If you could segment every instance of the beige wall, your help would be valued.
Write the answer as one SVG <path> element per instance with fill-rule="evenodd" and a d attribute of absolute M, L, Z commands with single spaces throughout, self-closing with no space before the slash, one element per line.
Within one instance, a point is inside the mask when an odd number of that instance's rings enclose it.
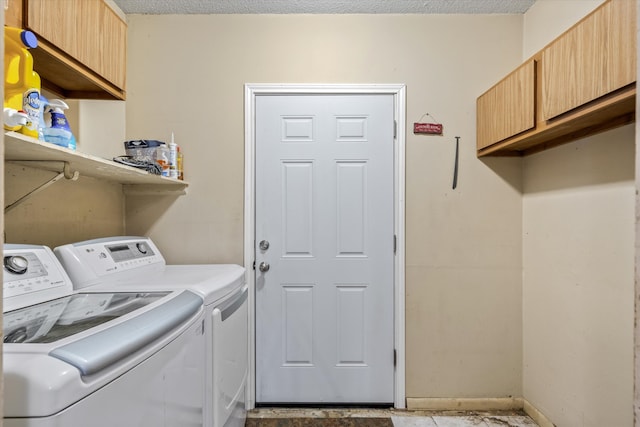
<path fill-rule="evenodd" d="M 5 238 L 8 243 L 44 244 L 51 247 L 94 238 L 125 234 L 124 201 L 121 184 L 107 183 L 81 175 L 77 181 L 60 180 L 27 200 L 5 214 Z M 78 150 L 108 159 L 123 153 L 125 111 L 123 102 L 110 101 L 66 100 L 70 108 L 65 112 L 78 143 Z M 5 205 L 9 205 L 55 176 L 56 172 L 43 171 L 23 165 L 8 164 L 4 170 L 5 194 Z M 44 90 L 44 95 L 50 99 L 58 97 Z M 60 170 L 61 166 L 53 164 L 54 169 Z"/>
<path fill-rule="evenodd" d="M 634 161 L 635 127 L 631 125 L 524 158 L 523 166 L 523 396 L 558 426 L 633 426 L 633 316 L 634 310 Z M 525 16 L 525 57 L 529 56 L 594 8 L 600 1 L 572 1 L 538 0 Z"/>
<path fill-rule="evenodd" d="M 114 235 L 122 235 L 124 231 L 124 199 L 120 184 L 105 183 L 95 179 L 81 176 L 77 181 L 61 180 L 33 196 L 5 214 L 5 241 L 9 243 L 44 244 L 52 248 L 64 244 L 89 239 Z M 6 164 L 4 173 L 5 191 L 5 205 L 10 204 L 55 176 L 57 172 L 49 172 L 20 165 Z"/>
<path fill-rule="evenodd" d="M 100 157 L 108 159 L 124 154 L 125 128 L 125 113 L 126 101 L 71 100 L 66 100 L 70 107 L 67 116 L 71 127 L 77 140 L 78 150 Z"/>
<path fill-rule="evenodd" d="M 146 197 L 127 200 L 127 233 L 148 234 L 159 244 L 170 262 L 243 262 L 243 84 L 248 83 L 405 83 L 407 87 L 407 128 L 427 111 L 444 124 L 445 137 L 408 135 L 406 180 L 407 268 L 407 397 L 496 397 L 521 395 L 521 184 L 519 159 L 475 159 L 475 98 L 520 62 L 522 51 L 522 16 L 388 15 L 275 15 L 153 16 L 129 15 L 126 137 L 168 139 L 172 131 L 185 152 L 185 177 L 191 184 L 185 197 Z M 461 136 L 459 188 L 451 190 L 455 136 Z"/>

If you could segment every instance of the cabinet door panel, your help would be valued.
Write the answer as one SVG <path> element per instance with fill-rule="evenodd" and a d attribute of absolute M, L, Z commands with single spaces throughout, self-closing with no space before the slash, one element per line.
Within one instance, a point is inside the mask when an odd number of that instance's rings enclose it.
<path fill-rule="evenodd" d="M 23 9 L 22 0 L 7 0 L 5 3 L 5 25 L 10 27 L 21 28 L 23 27 Z"/>
<path fill-rule="evenodd" d="M 636 35 L 637 23 L 637 19 L 636 2 L 625 0 L 615 0 L 611 6 L 611 15 L 608 28 L 607 29 L 610 40 L 609 51 L 611 54 L 607 56 L 608 63 L 607 67 L 611 70 L 611 74 L 613 77 L 609 82 L 609 92 L 625 86 L 637 80 L 636 64 L 637 52 L 637 39 Z"/>
<path fill-rule="evenodd" d="M 548 120 L 634 82 L 636 78 L 635 58 L 636 54 L 635 30 L 636 26 L 636 2 L 625 0 L 610 0 L 542 51 L 542 85 L 543 119 Z"/>
<path fill-rule="evenodd" d="M 27 27 L 62 51 L 100 76 L 120 88 L 124 88 L 125 77 L 126 45 L 126 24 L 103 0 L 27 0 Z"/>
<path fill-rule="evenodd" d="M 521 66 L 477 99 L 477 148 L 481 149 L 527 130 L 532 129 L 535 125 L 535 93 L 536 63 L 533 59 Z"/>
<path fill-rule="evenodd" d="M 102 14 L 100 23 L 101 27 L 99 44 L 103 53 L 101 57 L 102 61 L 100 67 L 102 75 L 117 86 L 121 88 L 125 88 L 127 30 L 127 26 L 112 9 L 106 6 L 102 8 Z"/>
<path fill-rule="evenodd" d="M 69 0 L 65 1 L 57 0 L 28 0 L 26 3 L 26 27 L 58 48 L 67 54 L 77 59 L 78 54 L 77 39 L 74 35 L 76 31 L 76 17 L 79 0 Z"/>
<path fill-rule="evenodd" d="M 100 17 L 100 13 L 103 6 L 101 1 L 96 1 L 76 0 L 75 6 L 78 19 L 75 20 L 73 30 L 76 35 L 77 40 L 71 54 L 82 63 L 97 73 L 101 73 L 100 62 L 100 58 L 103 53 L 99 51 L 100 27 L 99 28 Z M 68 0 L 67 3 L 72 3 Z M 48 2 L 51 0 L 44 0 Z"/>

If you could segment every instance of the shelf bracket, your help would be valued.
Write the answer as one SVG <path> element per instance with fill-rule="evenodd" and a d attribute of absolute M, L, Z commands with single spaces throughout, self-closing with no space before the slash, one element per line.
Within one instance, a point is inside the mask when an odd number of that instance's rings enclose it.
<path fill-rule="evenodd" d="M 62 163 L 62 171 L 59 172 L 52 178 L 40 185 L 23 196 L 5 207 L 4 212 L 5 214 L 17 206 L 50 186 L 63 178 L 73 181 L 77 180 L 79 176 L 79 171 L 72 171 L 69 162 L 64 161 L 60 162 L 56 161 L 16 161 L 12 163 L 32 165 L 36 163 L 40 164 L 45 163 L 49 164 L 52 163 L 58 164 Z"/>

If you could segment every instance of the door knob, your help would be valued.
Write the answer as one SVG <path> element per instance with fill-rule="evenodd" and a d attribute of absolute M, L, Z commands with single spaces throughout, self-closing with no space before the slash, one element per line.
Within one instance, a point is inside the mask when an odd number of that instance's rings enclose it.
<path fill-rule="evenodd" d="M 264 273 L 270 270 L 270 265 L 264 261 L 259 264 L 259 270 Z"/>
<path fill-rule="evenodd" d="M 268 250 L 270 245 L 268 240 L 263 240 L 261 242 L 260 240 L 259 246 L 260 250 L 264 251 Z"/>

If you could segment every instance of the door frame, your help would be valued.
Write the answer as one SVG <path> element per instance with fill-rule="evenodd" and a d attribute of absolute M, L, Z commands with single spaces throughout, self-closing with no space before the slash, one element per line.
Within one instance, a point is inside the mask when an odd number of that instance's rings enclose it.
<path fill-rule="evenodd" d="M 406 86 L 402 84 L 244 84 L 244 128 L 245 132 L 244 197 L 244 266 L 246 270 L 245 278 L 249 288 L 248 302 L 249 316 L 249 375 L 247 381 L 247 409 L 253 409 L 256 403 L 255 318 L 255 280 L 256 276 L 254 267 L 255 255 L 255 130 L 256 117 L 255 106 L 257 96 L 272 95 L 338 95 L 389 94 L 394 96 L 395 135 L 394 150 L 394 231 L 396 238 L 396 250 L 394 262 L 394 345 L 396 352 L 396 363 L 394 375 L 394 407 L 398 409 L 406 408 L 405 377 L 405 196 Z"/>

